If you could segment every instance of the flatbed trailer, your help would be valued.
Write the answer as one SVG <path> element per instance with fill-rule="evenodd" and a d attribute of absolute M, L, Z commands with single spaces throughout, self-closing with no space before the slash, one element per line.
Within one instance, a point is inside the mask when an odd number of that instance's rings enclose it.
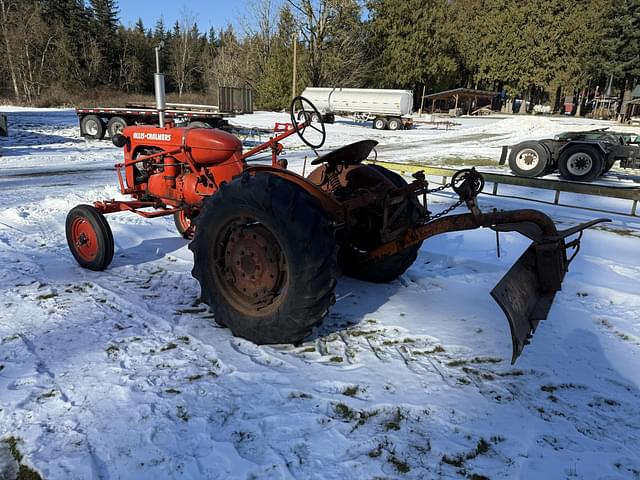
<path fill-rule="evenodd" d="M 196 127 L 227 128 L 228 124 L 226 118 L 241 114 L 253 113 L 253 90 L 246 88 L 240 88 L 221 86 L 218 91 L 219 105 L 186 104 L 180 103 L 164 103 L 163 108 L 164 119 L 170 121 L 176 125 L 184 125 Z M 133 125 L 159 125 L 159 113 L 157 105 L 153 103 L 139 102 L 129 104 L 125 107 L 107 107 L 75 108 L 79 119 L 81 136 L 90 139 L 102 139 L 107 135 L 111 137 L 122 132 L 125 127 Z"/>
<path fill-rule="evenodd" d="M 126 107 L 110 107 L 76 108 L 76 113 L 79 120 L 81 136 L 90 139 L 101 140 L 107 135 L 112 138 L 116 134 L 121 133 L 124 128 L 131 125 L 158 125 L 158 112 L 154 107 L 144 104 L 133 104 Z M 235 115 L 231 113 L 222 113 L 218 111 L 216 106 L 177 104 L 168 104 L 165 113 L 165 118 L 176 123 L 183 123 L 197 127 L 204 127 L 221 128 L 228 125 L 227 118 Z"/>

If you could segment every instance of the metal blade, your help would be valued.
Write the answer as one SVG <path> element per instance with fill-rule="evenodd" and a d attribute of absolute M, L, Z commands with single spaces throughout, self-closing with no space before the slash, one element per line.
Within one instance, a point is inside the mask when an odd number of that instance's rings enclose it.
<path fill-rule="evenodd" d="M 548 251 L 549 245 L 537 245 L 533 243 L 523 254 L 494 288 L 491 292 L 492 297 L 500 306 L 508 319 L 512 340 L 512 364 L 516 361 L 536 329 L 540 320 L 546 319 L 556 293 L 559 289 L 559 282 L 549 282 L 546 278 L 548 270 L 538 263 L 540 256 L 538 249 L 543 246 Z M 554 244 L 554 254 L 556 266 L 555 274 L 562 272 L 561 277 L 567 269 L 563 262 L 564 254 L 564 245 L 560 242 Z"/>

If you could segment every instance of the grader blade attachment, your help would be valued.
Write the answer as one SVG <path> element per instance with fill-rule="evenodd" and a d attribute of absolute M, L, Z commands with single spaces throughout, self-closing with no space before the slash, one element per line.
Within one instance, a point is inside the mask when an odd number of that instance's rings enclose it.
<path fill-rule="evenodd" d="M 491 228 L 498 231 L 517 231 L 534 240 L 532 243 L 490 293 L 508 318 L 512 340 L 512 364 L 515 362 L 533 335 L 540 321 L 546 319 L 557 291 L 561 290 L 561 285 L 569 264 L 579 248 L 583 230 L 608 219 L 596 219 L 559 232 L 551 237 L 543 237 L 527 223 L 497 225 Z M 565 244 L 565 238 L 579 232 L 579 237 Z M 574 254 L 567 260 L 567 248 L 575 248 Z"/>

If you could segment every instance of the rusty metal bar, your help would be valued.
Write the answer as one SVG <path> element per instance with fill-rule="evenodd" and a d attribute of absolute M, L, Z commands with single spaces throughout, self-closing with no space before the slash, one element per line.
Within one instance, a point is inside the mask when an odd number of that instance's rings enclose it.
<path fill-rule="evenodd" d="M 555 237 L 559 234 L 554 223 L 545 213 L 531 209 L 521 209 L 511 211 L 483 213 L 475 215 L 471 213 L 445 216 L 408 230 L 400 238 L 383 244 L 368 253 L 367 257 L 372 260 L 377 260 L 396 253 L 435 235 L 457 231 L 471 230 L 483 227 L 491 227 L 499 225 L 523 223 L 537 226 L 538 232 L 532 232 L 531 238 Z"/>
<path fill-rule="evenodd" d="M 635 205 L 631 211 L 631 216 L 637 216 L 637 204 L 640 200 L 640 187 L 614 187 L 576 182 L 570 182 L 537 178 L 518 177 L 511 175 L 481 172 L 487 182 L 543 189 L 563 192 L 583 194 L 633 201 Z M 441 176 L 445 178 L 454 174 L 457 169 L 416 164 L 377 161 L 372 162 L 389 169 L 402 172 L 412 173 L 423 170 L 426 176 Z M 622 212 L 557 203 L 562 206 L 625 215 L 630 215 Z M 549 204 L 553 202 L 502 194 L 502 195 Z"/>

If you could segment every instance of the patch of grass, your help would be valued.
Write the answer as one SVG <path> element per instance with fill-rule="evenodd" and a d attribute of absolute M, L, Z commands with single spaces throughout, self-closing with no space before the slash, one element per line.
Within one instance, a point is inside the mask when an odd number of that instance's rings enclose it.
<path fill-rule="evenodd" d="M 288 397 L 288 398 L 293 399 L 310 399 L 314 398 L 310 394 L 303 392 L 291 392 Z"/>
<path fill-rule="evenodd" d="M 2 344 L 7 343 L 11 341 L 17 340 L 20 338 L 19 335 L 13 335 L 3 338 L 1 342 Z"/>
<path fill-rule="evenodd" d="M 394 414 L 393 418 L 389 421 L 384 424 L 384 428 L 388 431 L 392 430 L 399 431 L 401 427 L 401 422 L 406 418 L 399 407 L 397 407 Z"/>
<path fill-rule="evenodd" d="M 358 337 L 371 335 L 382 332 L 378 329 L 370 330 L 363 330 L 351 329 L 353 330 L 348 330 L 346 333 L 353 337 Z"/>
<path fill-rule="evenodd" d="M 408 338 L 400 339 L 386 340 L 381 343 L 386 346 L 390 346 L 400 344 L 413 344 L 417 341 L 415 339 L 407 337 Z"/>
<path fill-rule="evenodd" d="M 478 441 L 474 449 L 468 452 L 458 454 L 454 456 L 443 455 L 441 459 L 442 462 L 453 466 L 459 468 L 464 466 L 465 461 L 473 459 L 490 451 L 491 445 L 488 441 L 481 437 Z M 493 442 L 496 443 L 503 441 L 502 437 L 491 437 Z"/>
<path fill-rule="evenodd" d="M 407 462 L 401 460 L 397 457 L 394 455 L 390 455 L 387 459 L 387 461 L 393 465 L 398 473 L 404 473 L 402 474 L 408 473 L 411 469 Z"/>
<path fill-rule="evenodd" d="M 355 397 L 359 392 L 361 388 L 357 385 L 353 385 L 345 388 L 342 393 L 343 395 L 351 397 Z"/>
<path fill-rule="evenodd" d="M 316 350 L 315 346 L 305 347 L 301 352 L 304 353 L 315 353 L 316 351 Z"/>
<path fill-rule="evenodd" d="M 51 390 L 49 391 L 44 393 L 38 396 L 37 400 L 39 401 L 55 397 L 57 393 L 56 392 L 55 390 Z"/>
<path fill-rule="evenodd" d="M 18 443 L 21 441 L 15 437 L 12 436 L 2 441 L 7 445 L 7 446 L 12 457 L 18 463 L 19 467 L 18 474 L 15 480 L 42 480 L 42 477 L 36 471 L 21 463 L 24 457 L 18 447 Z"/>
<path fill-rule="evenodd" d="M 177 348 L 177 346 L 175 343 L 171 342 L 166 345 L 160 348 L 161 353 L 162 352 L 171 350 Z"/>
<path fill-rule="evenodd" d="M 165 389 L 166 394 L 167 393 L 174 394 L 181 394 L 181 390 L 173 388 L 167 388 L 169 389 Z"/>
<path fill-rule="evenodd" d="M 346 420 L 352 420 L 356 418 L 357 413 L 347 405 L 343 403 L 337 403 L 334 408 L 337 415 L 342 418 Z"/>
<path fill-rule="evenodd" d="M 455 367 L 471 364 L 496 364 L 502 362 L 502 358 L 490 357 L 475 357 L 471 359 L 462 359 L 454 360 L 446 364 L 448 365 L 446 366 Z"/>
<path fill-rule="evenodd" d="M 191 382 L 199 380 L 203 378 L 205 376 L 202 374 L 194 374 L 196 375 L 187 376 L 186 379 L 187 380 Z"/>
<path fill-rule="evenodd" d="M 331 362 L 336 363 L 342 363 L 344 360 L 342 356 L 332 356 L 330 359 Z"/>
<path fill-rule="evenodd" d="M 53 298 L 57 296 L 57 293 L 53 292 L 49 292 L 51 293 L 43 294 L 42 294 L 36 297 L 37 300 L 45 300 Z"/>

